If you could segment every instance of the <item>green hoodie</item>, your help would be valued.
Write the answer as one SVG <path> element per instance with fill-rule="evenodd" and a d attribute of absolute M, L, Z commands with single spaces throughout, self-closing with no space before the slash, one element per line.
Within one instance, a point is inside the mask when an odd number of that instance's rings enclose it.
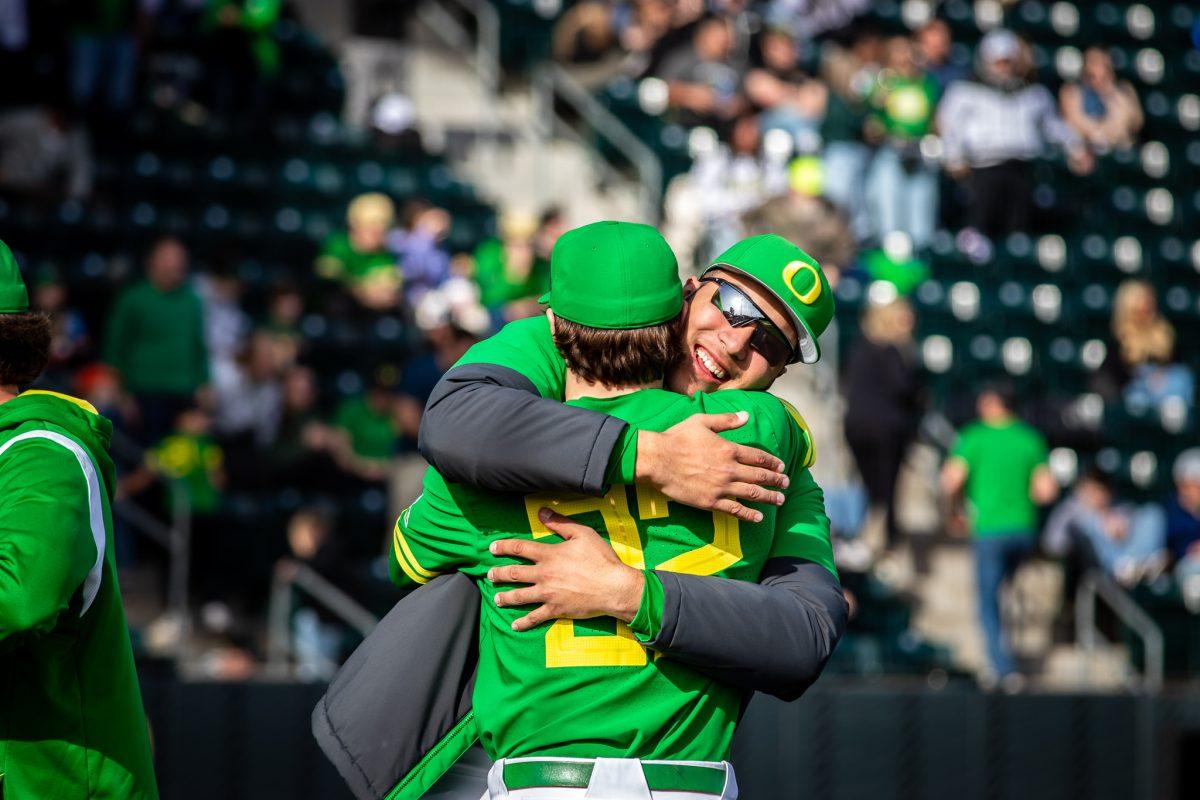
<path fill-rule="evenodd" d="M 148 729 L 141 701 L 128 632 L 116 578 L 111 511 L 115 483 L 113 463 L 106 451 L 113 426 L 86 402 L 49 392 L 29 391 L 0 405 L 0 796 L 7 800 L 71 800 L 86 798 L 157 798 Z"/>

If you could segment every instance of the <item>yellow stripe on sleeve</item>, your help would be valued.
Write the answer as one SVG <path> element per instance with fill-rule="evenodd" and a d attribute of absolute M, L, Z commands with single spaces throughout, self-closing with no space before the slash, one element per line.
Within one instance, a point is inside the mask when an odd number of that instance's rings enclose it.
<path fill-rule="evenodd" d="M 778 398 L 790 416 L 800 429 L 802 433 L 802 438 L 806 445 L 807 453 L 802 468 L 808 468 L 812 467 L 816 459 L 816 447 L 809 428 L 806 422 L 795 407 L 790 403 L 782 398 Z"/>
<path fill-rule="evenodd" d="M 430 578 L 435 577 L 437 573 L 424 569 L 415 558 L 398 522 L 394 530 L 394 549 L 398 564 L 410 579 L 419 584 L 426 584 Z"/>

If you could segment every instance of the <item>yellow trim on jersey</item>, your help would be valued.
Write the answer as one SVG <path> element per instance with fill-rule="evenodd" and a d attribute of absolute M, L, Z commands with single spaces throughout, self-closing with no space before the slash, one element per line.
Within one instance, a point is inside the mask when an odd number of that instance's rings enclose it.
<path fill-rule="evenodd" d="M 802 432 L 803 438 L 807 446 L 806 458 L 800 468 L 810 468 L 815 464 L 816 456 L 816 446 L 810 431 L 809 427 L 806 422 L 795 407 L 787 401 L 777 397 L 785 409 Z"/>
<path fill-rule="evenodd" d="M 419 584 L 424 584 L 438 574 L 427 570 L 420 566 L 402 532 L 399 521 L 397 521 L 394 530 L 393 545 L 398 564 L 410 579 Z"/>
<path fill-rule="evenodd" d="M 55 397 L 73 404 L 82 409 L 96 415 L 99 415 L 98 410 L 88 401 L 58 392 L 47 390 L 28 389 L 21 395 L 42 395 Z"/>
<path fill-rule="evenodd" d="M 659 564 L 655 569 L 670 572 L 697 575 L 712 575 L 741 561 L 743 554 L 740 539 L 738 518 L 721 512 L 713 512 L 713 541 L 698 548 L 675 557 Z"/>
<path fill-rule="evenodd" d="M 663 518 L 669 516 L 669 498 L 659 490 L 655 488 L 638 484 L 636 489 L 639 518 L 643 520 Z"/>
<path fill-rule="evenodd" d="M 543 507 L 551 508 L 558 513 L 569 517 L 595 511 L 601 514 L 610 544 L 621 561 L 627 565 L 640 570 L 645 568 L 643 548 L 636 522 L 630 513 L 624 485 L 614 485 L 604 497 L 539 493 L 527 495 L 525 499 L 527 516 L 534 539 L 543 538 L 554 534 L 538 519 L 538 512 Z"/>
<path fill-rule="evenodd" d="M 546 634 L 546 668 L 577 667 L 638 667 L 648 664 L 647 652 L 625 623 L 618 621 L 615 627 L 615 635 L 603 635 L 581 636 L 575 634 L 574 621 L 569 619 L 560 619 L 555 621 Z"/>
<path fill-rule="evenodd" d="M 713 541 L 656 565 L 655 569 L 677 573 L 697 575 L 712 575 L 739 562 L 743 556 L 740 538 L 740 532 L 737 518 L 722 512 L 713 511 L 712 515 L 713 525 Z M 668 516 L 670 499 L 657 489 L 638 485 L 636 489 L 638 502 L 639 518 L 643 520 L 664 518 Z"/>

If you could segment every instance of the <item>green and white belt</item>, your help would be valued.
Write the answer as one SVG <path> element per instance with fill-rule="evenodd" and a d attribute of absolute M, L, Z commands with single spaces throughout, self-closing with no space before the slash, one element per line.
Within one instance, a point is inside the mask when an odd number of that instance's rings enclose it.
<path fill-rule="evenodd" d="M 506 762 L 503 771 L 504 784 L 509 790 L 539 788 L 588 788 L 595 764 L 587 761 L 552 761 L 522 760 L 515 762 Z M 648 789 L 655 792 L 690 792 L 721 796 L 726 785 L 727 777 L 725 768 L 665 762 L 641 762 Z"/>

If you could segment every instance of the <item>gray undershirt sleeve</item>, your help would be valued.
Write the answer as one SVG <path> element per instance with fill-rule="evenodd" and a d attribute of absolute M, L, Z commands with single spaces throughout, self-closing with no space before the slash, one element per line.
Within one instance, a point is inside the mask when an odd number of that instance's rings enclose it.
<path fill-rule="evenodd" d="M 791 557 L 770 559 L 765 566 L 758 584 L 722 578 L 656 571 L 665 591 L 661 630 L 650 646 L 720 681 L 746 689 L 759 691 L 790 701 L 798 698 L 819 676 L 846 628 L 848 607 L 837 579 L 825 568 L 808 561 Z"/>
<path fill-rule="evenodd" d="M 605 492 L 605 476 L 613 450 L 628 424 L 617 418 L 541 397 L 529 379 L 512 369 L 484 362 L 454 367 L 442 377 L 429 398 L 421 421 L 418 447 L 423 457 L 446 479 L 496 491 L 569 491 L 597 495 Z"/>

